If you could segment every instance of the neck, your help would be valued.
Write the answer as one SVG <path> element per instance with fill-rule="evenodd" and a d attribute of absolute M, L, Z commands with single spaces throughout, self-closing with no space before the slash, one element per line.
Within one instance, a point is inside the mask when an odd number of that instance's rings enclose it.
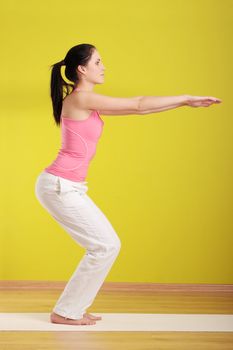
<path fill-rule="evenodd" d="M 87 84 L 89 83 L 83 84 L 79 83 L 78 85 L 74 86 L 74 90 L 90 91 L 93 91 L 94 85 L 95 84 Z"/>

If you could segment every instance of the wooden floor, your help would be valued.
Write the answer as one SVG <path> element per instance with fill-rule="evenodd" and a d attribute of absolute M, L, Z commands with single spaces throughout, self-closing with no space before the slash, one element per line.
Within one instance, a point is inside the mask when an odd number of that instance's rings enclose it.
<path fill-rule="evenodd" d="M 60 332 L 36 332 L 2 331 L 0 334 L 0 350 L 26 350 L 30 349 L 57 350 L 63 349 L 66 350 L 77 349 L 84 350 L 88 349 L 97 350 L 129 350 L 133 349 L 137 350 L 168 350 L 172 349 L 179 350 L 202 350 L 233 350 L 233 332 L 124 332 L 97 332 L 93 331 L 85 332 L 80 331 Z M 208 314 L 233 314 L 233 294 L 228 292 L 188 292 L 120 291 L 100 290 L 94 302 L 87 312 L 97 313 L 145 313 Z M 0 312 L 41 312 L 50 313 L 62 290 L 18 290 L 0 290 Z"/>

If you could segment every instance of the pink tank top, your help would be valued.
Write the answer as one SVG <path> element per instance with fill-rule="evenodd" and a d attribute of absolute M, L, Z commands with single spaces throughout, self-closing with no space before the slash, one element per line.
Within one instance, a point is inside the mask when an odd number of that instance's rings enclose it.
<path fill-rule="evenodd" d="M 49 173 L 77 182 L 85 181 L 90 161 L 95 156 L 98 141 L 102 133 L 104 122 L 100 117 L 99 112 L 94 109 L 87 119 L 83 120 L 76 120 L 61 116 L 61 127 L 62 145 L 55 160 L 47 167 L 43 170 Z"/>

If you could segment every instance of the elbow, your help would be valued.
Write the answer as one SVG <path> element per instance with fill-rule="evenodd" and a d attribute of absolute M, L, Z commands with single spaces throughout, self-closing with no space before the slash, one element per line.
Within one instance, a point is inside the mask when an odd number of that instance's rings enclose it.
<path fill-rule="evenodd" d="M 144 114 L 145 113 L 145 109 L 144 111 L 142 103 L 143 96 L 139 96 L 137 106 L 137 113 L 140 114 Z"/>

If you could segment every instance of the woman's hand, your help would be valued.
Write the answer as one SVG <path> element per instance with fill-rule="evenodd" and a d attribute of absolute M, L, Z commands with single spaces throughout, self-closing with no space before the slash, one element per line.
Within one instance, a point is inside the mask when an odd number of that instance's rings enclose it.
<path fill-rule="evenodd" d="M 207 96 L 198 96 L 186 95 L 187 99 L 186 105 L 193 107 L 207 107 L 215 103 L 221 103 L 222 101 L 222 100 L 215 97 Z"/>

